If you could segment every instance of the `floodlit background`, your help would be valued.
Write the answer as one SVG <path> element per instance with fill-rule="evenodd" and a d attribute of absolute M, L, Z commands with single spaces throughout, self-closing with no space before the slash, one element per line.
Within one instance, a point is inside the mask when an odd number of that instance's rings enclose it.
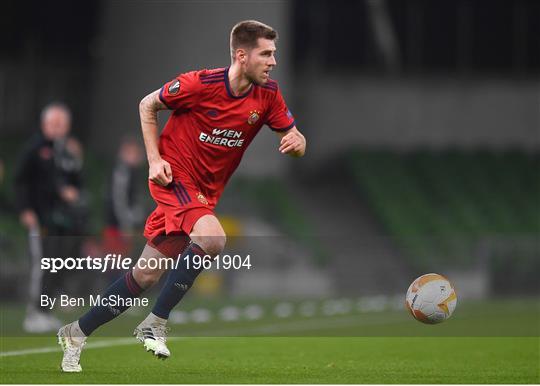
<path fill-rule="evenodd" d="M 28 288 L 30 259 L 28 234 L 19 222 L 13 185 L 16 165 L 25 143 L 39 131 L 40 110 L 51 101 L 64 101 L 73 111 L 72 134 L 81 142 L 85 157 L 81 175 L 85 214 L 79 233 L 63 232 L 61 244 L 74 246 L 65 255 L 100 255 L 115 248 L 103 236 L 106 225 L 106 195 L 120 142 L 128 134 L 139 136 L 138 104 L 141 98 L 181 72 L 229 65 L 228 33 L 233 24 L 244 19 L 258 19 L 279 30 L 276 79 L 308 143 L 307 155 L 299 160 L 279 155 L 277 137 L 263 128 L 229 184 L 216 211 L 230 237 L 228 252 L 251 253 L 253 270 L 208 271 L 172 317 L 172 322 L 204 329 L 205 323 L 243 323 L 231 334 L 243 334 L 251 321 L 264 319 L 356 317 L 341 334 L 389 334 L 389 330 L 365 329 L 379 323 L 384 312 L 394 315 L 397 324 L 410 321 L 403 308 L 403 297 L 411 280 L 429 271 L 444 274 L 456 285 L 459 300 L 455 318 L 463 323 L 452 334 L 478 334 L 485 325 L 469 331 L 466 312 L 527 315 L 537 322 L 540 267 L 540 178 L 540 3 L 531 0 L 434 2 L 429 0 L 295 1 L 190 1 L 8 2 L 0 18 L 0 156 L 2 168 L 0 191 L 0 295 L 4 310 L 12 309 L 4 333 L 19 333 Z M 79 274 L 62 278 L 60 292 L 83 295 L 101 290 L 114 276 Z M 137 195 L 147 215 L 154 207 L 147 190 L 146 165 L 141 165 Z M 136 259 L 143 241 L 135 236 L 125 254 Z M 81 309 L 61 309 L 57 316 L 68 321 L 80 315 Z M 537 327 L 520 332 L 501 329 L 490 334 L 538 334 Z M 302 323 L 289 333 L 318 332 Z M 141 225 L 129 234 L 141 235 Z"/>

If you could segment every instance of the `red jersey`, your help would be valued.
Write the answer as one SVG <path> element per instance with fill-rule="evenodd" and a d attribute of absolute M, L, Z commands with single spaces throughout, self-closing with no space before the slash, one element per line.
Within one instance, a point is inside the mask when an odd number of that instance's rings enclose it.
<path fill-rule="evenodd" d="M 197 185 L 212 207 L 216 204 L 228 180 L 239 164 L 246 149 L 264 124 L 268 125 L 273 131 L 285 131 L 291 129 L 295 124 L 293 116 L 287 108 L 276 81 L 270 80 L 264 85 L 252 84 L 247 92 L 238 96 L 232 94 L 228 78 L 228 67 L 219 69 L 195 71 L 181 74 L 163 86 L 160 93 L 160 100 L 173 111 L 160 137 L 159 150 L 162 158 L 171 163 L 174 178 L 187 178 Z"/>

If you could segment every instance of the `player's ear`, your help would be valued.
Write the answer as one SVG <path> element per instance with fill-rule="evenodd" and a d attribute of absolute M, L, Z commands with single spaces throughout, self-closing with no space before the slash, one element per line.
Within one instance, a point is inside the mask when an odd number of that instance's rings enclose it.
<path fill-rule="evenodd" d="M 245 63 L 247 59 L 247 52 L 246 50 L 242 48 L 238 48 L 236 51 L 236 60 L 239 61 L 240 64 L 245 64 Z"/>

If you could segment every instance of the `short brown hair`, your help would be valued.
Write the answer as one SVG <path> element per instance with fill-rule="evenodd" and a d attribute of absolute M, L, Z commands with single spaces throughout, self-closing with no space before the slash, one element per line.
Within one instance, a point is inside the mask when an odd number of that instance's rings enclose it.
<path fill-rule="evenodd" d="M 256 47 L 258 43 L 258 39 L 261 38 L 272 40 L 276 40 L 278 36 L 277 32 L 271 27 L 261 22 L 254 20 L 245 20 L 238 23 L 232 28 L 230 36 L 230 42 L 231 56 L 234 60 L 235 53 L 237 49 L 242 48 L 250 49 Z"/>

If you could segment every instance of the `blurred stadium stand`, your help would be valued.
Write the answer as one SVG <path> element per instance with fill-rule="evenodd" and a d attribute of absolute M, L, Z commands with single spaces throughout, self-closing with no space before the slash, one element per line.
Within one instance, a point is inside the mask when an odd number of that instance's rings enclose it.
<path fill-rule="evenodd" d="M 537 253 L 539 245 L 537 238 L 540 231 L 540 186 L 538 176 L 540 168 L 540 159 L 538 155 L 515 151 L 502 152 L 474 151 L 465 152 L 456 150 L 441 152 L 417 151 L 403 154 L 372 150 L 352 152 L 350 159 L 351 173 L 354 177 L 360 195 L 370 203 L 384 227 L 394 238 L 407 255 L 409 260 L 417 270 L 424 271 L 443 267 L 491 269 L 496 278 L 505 278 L 507 288 L 528 290 L 537 287 L 537 277 L 540 267 Z"/>
<path fill-rule="evenodd" d="M 217 212 L 230 220 L 232 229 L 287 238 L 291 245 L 266 244 L 265 275 L 244 277 L 232 273 L 223 286 L 236 294 L 264 286 L 265 294 L 354 294 L 403 293 L 411 279 L 429 270 L 450 274 L 462 285 L 479 284 L 469 292 L 479 297 L 492 293 L 539 293 L 540 259 L 539 234 L 540 68 L 540 2 L 532 0 L 459 0 L 445 3 L 422 0 L 401 0 L 254 2 L 197 2 L 105 1 L 80 4 L 66 1 L 25 3 L 8 0 L 0 17 L 0 155 L 5 165 L 5 176 L 0 186 L 0 238 L 2 298 L 25 294 L 19 283 L 27 268 L 25 235 L 13 209 L 12 169 L 23 141 L 37 129 L 41 107 L 52 100 L 63 100 L 74 110 L 74 133 L 85 145 L 85 172 L 92 210 L 89 228 L 95 236 L 105 224 L 103 206 L 106 180 L 121 136 L 139 131 L 137 107 L 140 98 L 183 70 L 228 65 L 228 32 L 239 19 L 258 18 L 279 29 L 278 69 L 274 73 L 309 145 L 304 159 L 287 159 L 278 155 L 276 137 L 266 129 L 257 137 L 223 197 Z M 213 28 L 201 28 L 200 18 Z"/>

